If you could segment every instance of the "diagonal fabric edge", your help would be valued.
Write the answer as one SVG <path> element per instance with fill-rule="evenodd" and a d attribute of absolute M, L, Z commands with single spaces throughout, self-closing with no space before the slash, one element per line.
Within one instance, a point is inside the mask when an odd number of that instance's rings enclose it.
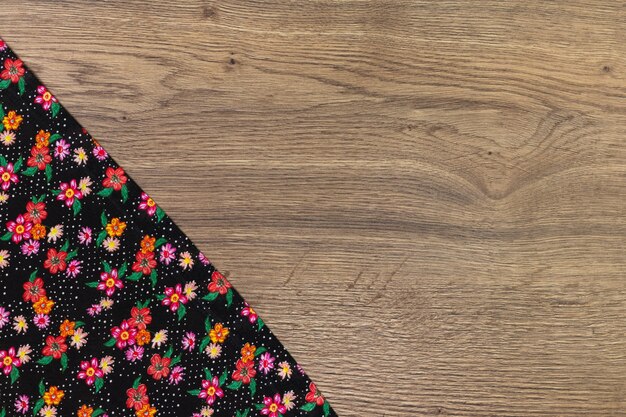
<path fill-rule="evenodd" d="M 141 416 L 336 416 L 335 412 L 306 374 L 254 310 L 157 204 L 140 188 L 0 38 L 0 155 L 0 372 L 0 417 L 27 414 L 91 417 L 136 415 Z"/>

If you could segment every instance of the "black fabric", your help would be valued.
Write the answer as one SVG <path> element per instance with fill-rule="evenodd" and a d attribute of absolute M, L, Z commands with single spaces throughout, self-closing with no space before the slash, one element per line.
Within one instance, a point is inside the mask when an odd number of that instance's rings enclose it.
<path fill-rule="evenodd" d="M 25 415 L 94 417 L 101 416 L 336 416 L 328 402 L 254 311 L 228 282 L 147 194 L 143 192 L 0 39 L 0 254 L 0 417 Z"/>

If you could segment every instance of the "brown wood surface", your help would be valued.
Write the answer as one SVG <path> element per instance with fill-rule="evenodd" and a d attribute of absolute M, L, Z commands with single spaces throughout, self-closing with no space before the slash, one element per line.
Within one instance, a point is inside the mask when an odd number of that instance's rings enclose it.
<path fill-rule="evenodd" d="M 171 1 L 1 0 L 0 34 L 80 121 L 158 202 L 234 283 L 318 384 L 341 416 L 626 416 L 626 26 L 626 4 L 622 1 L 543 1 L 275 0 Z"/>

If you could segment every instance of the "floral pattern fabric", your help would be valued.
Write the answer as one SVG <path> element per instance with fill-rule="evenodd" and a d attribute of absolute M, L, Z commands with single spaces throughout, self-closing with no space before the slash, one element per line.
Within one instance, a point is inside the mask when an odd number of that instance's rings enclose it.
<path fill-rule="evenodd" d="M 249 304 L 157 205 L 85 130 L 1 39 L 0 42 L 0 417 L 15 416 L 141 417 L 262 416 L 272 417 L 336 416 L 330 405 Z"/>

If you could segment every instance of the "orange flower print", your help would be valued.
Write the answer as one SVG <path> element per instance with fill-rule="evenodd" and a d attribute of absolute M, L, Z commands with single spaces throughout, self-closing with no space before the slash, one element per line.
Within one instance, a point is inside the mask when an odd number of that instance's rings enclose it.
<path fill-rule="evenodd" d="M 150 252 L 154 252 L 155 246 L 154 246 L 156 239 L 147 235 L 145 235 L 140 244 L 141 250 L 141 252 L 145 254 Z"/>
<path fill-rule="evenodd" d="M 23 120 L 23 117 L 12 110 L 8 112 L 6 116 L 3 118 L 2 122 L 6 130 L 17 130 Z"/>
<path fill-rule="evenodd" d="M 210 340 L 214 343 L 223 343 L 228 335 L 229 333 L 229 329 L 225 327 L 220 323 L 218 323 L 210 330 L 209 334 Z"/>
<path fill-rule="evenodd" d="M 38 148 L 47 147 L 49 144 L 50 132 L 47 132 L 43 130 L 40 130 L 36 136 L 35 139 L 35 144 L 36 148 Z"/>
<path fill-rule="evenodd" d="M 136 337 L 136 341 L 138 345 L 142 346 L 148 344 L 151 340 L 151 336 L 149 331 L 147 330 L 141 330 L 137 333 Z"/>
<path fill-rule="evenodd" d="M 46 297 L 47 296 L 41 296 L 37 302 L 33 303 L 33 307 L 35 311 L 36 314 L 49 314 L 52 309 L 54 302 Z"/>
<path fill-rule="evenodd" d="M 256 348 L 254 345 L 250 345 L 250 343 L 247 343 L 242 347 L 241 352 L 241 359 L 243 363 L 245 363 L 249 361 L 254 359 L 254 355 L 256 350 Z"/>
<path fill-rule="evenodd" d="M 60 326 L 60 336 L 65 337 L 73 335 L 75 331 L 75 322 L 72 322 L 66 319 L 63 322 Z"/>
<path fill-rule="evenodd" d="M 39 240 L 46 237 L 46 227 L 42 224 L 34 224 L 31 230 L 31 235 L 33 239 L 38 240 Z"/>
<path fill-rule="evenodd" d="M 121 219 L 117 218 L 113 218 L 110 223 L 109 222 L 106 226 L 106 230 L 109 236 L 112 237 L 117 236 L 117 237 L 121 236 L 126 228 L 126 223 L 119 220 Z"/>
<path fill-rule="evenodd" d="M 155 415 L 157 410 L 153 407 L 148 404 L 145 404 L 141 409 L 136 411 L 136 416 L 139 417 L 152 417 Z"/>
<path fill-rule="evenodd" d="M 89 407 L 85 405 L 84 405 L 78 410 L 77 415 L 79 417 L 91 417 L 94 411 L 92 407 Z"/>
<path fill-rule="evenodd" d="M 46 405 L 59 405 L 64 396 L 64 391 L 60 390 L 55 386 L 52 386 L 48 391 L 44 393 L 43 399 L 44 399 Z"/>

